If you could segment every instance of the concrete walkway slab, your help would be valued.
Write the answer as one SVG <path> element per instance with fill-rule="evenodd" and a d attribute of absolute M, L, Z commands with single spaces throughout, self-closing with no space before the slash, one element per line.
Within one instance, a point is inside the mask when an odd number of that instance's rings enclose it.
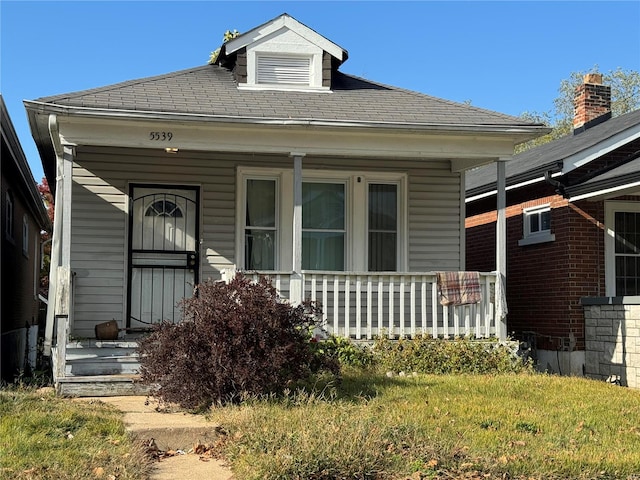
<path fill-rule="evenodd" d="M 128 431 L 141 440 L 146 441 L 153 439 L 158 448 L 163 451 L 174 450 L 181 450 L 187 452 L 197 444 L 214 443 L 217 438 L 216 425 L 206 420 L 203 416 L 180 412 L 167 413 L 158 411 L 154 402 L 146 403 L 147 398 L 143 396 L 116 396 L 112 397 L 86 397 L 78 400 L 87 401 L 100 401 L 112 405 L 124 413 L 124 422 Z M 163 458 L 155 464 L 155 468 L 150 480 L 229 480 L 233 478 L 231 470 L 220 460 L 209 458 L 202 460 L 198 454 L 188 453 Z"/>

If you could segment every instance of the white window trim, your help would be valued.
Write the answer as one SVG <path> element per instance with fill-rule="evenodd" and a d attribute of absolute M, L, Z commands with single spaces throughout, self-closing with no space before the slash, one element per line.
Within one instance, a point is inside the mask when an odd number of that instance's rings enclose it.
<path fill-rule="evenodd" d="M 287 214 L 292 210 L 292 200 L 287 202 L 283 193 L 286 174 L 282 170 L 267 168 L 250 168 L 238 167 L 237 182 L 237 190 L 236 221 L 237 228 L 236 243 L 236 265 L 238 269 L 244 270 L 245 260 L 244 232 L 246 228 L 246 185 L 248 180 L 272 180 L 276 182 L 276 213 L 275 228 L 278 245 L 275 252 L 275 271 L 292 271 L 291 259 L 287 259 L 287 252 L 291 252 L 293 247 L 291 241 L 291 215 Z"/>
<path fill-rule="evenodd" d="M 407 177 L 406 173 L 390 172 L 358 172 L 331 170 L 303 169 L 303 181 L 336 183 L 344 182 L 346 190 L 345 213 L 345 272 L 368 272 L 368 185 L 384 183 L 398 185 L 397 272 L 407 271 L 408 241 L 406 229 L 408 224 Z M 280 245 L 276 253 L 276 272 L 292 272 L 293 228 L 293 169 L 286 169 L 251 167 L 237 167 L 237 186 L 236 223 L 237 227 L 236 244 L 236 265 L 241 270 L 244 265 L 244 237 L 243 232 L 245 224 L 246 179 L 278 179 L 277 231 Z"/>
<path fill-rule="evenodd" d="M 28 218 L 26 214 L 23 214 L 22 225 L 22 253 L 27 259 L 29 256 L 29 222 Z"/>
<path fill-rule="evenodd" d="M 640 202 L 605 201 L 605 288 L 606 296 L 612 297 L 616 296 L 615 259 L 615 213 L 620 212 L 627 212 L 640 213 Z"/>
<path fill-rule="evenodd" d="M 352 204 L 353 193 L 352 182 L 346 177 L 338 172 L 329 172 L 308 170 L 306 171 L 303 170 L 303 183 L 315 183 L 338 184 L 344 185 L 345 201 L 344 206 L 345 212 L 343 232 L 344 232 L 344 260 L 343 271 L 348 271 L 352 261 L 353 255 L 351 246 L 352 244 L 352 234 L 353 228 L 350 228 L 353 223 L 351 212 L 353 207 Z M 303 226 L 302 231 L 341 231 L 339 230 L 325 230 L 305 229 Z"/>
<path fill-rule="evenodd" d="M 364 230 L 365 234 L 364 245 L 366 246 L 364 253 L 364 269 L 368 272 L 369 256 L 369 243 L 368 239 L 369 229 L 369 198 L 368 193 L 370 184 L 378 184 L 397 185 L 397 190 L 396 206 L 397 210 L 396 216 L 397 220 L 396 243 L 396 271 L 407 271 L 407 261 L 406 228 L 407 222 L 406 217 L 407 213 L 406 188 L 406 175 L 393 175 L 397 178 L 392 178 L 388 175 L 379 176 L 377 175 L 367 175 L 365 184 L 366 208 L 363 216 L 366 223 Z"/>
<path fill-rule="evenodd" d="M 531 232 L 529 219 L 531 215 L 538 215 L 545 212 L 551 211 L 550 204 L 545 204 L 523 209 L 522 217 L 523 219 L 523 238 L 517 242 L 519 246 L 531 245 L 555 241 L 555 235 L 551 233 L 551 229 L 541 230 L 537 232 Z"/>

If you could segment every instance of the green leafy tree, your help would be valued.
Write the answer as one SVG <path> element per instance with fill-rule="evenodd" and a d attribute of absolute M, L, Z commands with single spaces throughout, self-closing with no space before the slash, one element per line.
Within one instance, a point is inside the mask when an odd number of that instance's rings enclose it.
<path fill-rule="evenodd" d="M 50 232 L 43 231 L 41 234 L 43 243 L 42 260 L 40 275 L 40 293 L 46 297 L 48 295 L 49 283 L 50 258 L 51 252 L 51 236 Z M 43 177 L 41 183 L 37 185 L 38 190 L 45 205 L 49 219 L 52 226 L 54 221 L 55 211 L 54 198 L 50 190 L 46 177 Z"/>
<path fill-rule="evenodd" d="M 599 73 L 597 64 L 590 72 L 572 72 L 568 78 L 561 81 L 557 97 L 553 100 L 554 108 L 546 112 L 526 112 L 521 115 L 522 120 L 545 123 L 553 129 L 549 134 L 519 145 L 516 149 L 516 154 L 533 147 L 547 143 L 571 133 L 573 129 L 574 105 L 574 91 L 583 81 L 584 75 L 588 73 Z M 624 114 L 640 108 L 640 72 L 632 70 L 626 70 L 619 67 L 603 74 L 603 84 L 611 86 L 612 117 Z"/>
<path fill-rule="evenodd" d="M 234 29 L 235 30 L 228 30 L 224 33 L 223 38 L 223 44 L 235 38 L 240 35 L 238 31 Z M 221 48 L 219 48 L 212 52 L 211 52 L 209 60 L 208 59 L 208 64 L 214 64 L 218 58 Z"/>

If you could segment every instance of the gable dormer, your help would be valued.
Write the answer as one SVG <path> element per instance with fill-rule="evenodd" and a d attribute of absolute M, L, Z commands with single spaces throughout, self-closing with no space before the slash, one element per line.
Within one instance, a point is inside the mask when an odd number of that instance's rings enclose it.
<path fill-rule="evenodd" d="M 248 32 L 230 40 L 222 46 L 221 51 L 216 63 L 232 69 L 239 89 L 310 91 L 330 91 L 332 75 L 348 56 L 347 51 L 325 38 L 287 14 L 284 14 Z"/>

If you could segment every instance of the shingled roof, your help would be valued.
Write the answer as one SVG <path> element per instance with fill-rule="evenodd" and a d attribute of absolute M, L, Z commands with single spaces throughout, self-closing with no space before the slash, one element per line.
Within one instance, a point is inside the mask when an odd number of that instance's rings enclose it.
<path fill-rule="evenodd" d="M 243 119 L 285 119 L 353 123 L 373 123 L 407 125 L 482 126 L 488 127 L 523 126 L 531 127 L 536 125 L 511 116 L 433 97 L 416 92 L 381 84 L 339 72 L 334 74 L 331 92 L 269 91 L 253 91 L 238 89 L 230 70 L 217 65 L 207 65 L 153 77 L 143 78 L 89 90 L 39 98 L 36 102 L 62 106 L 140 112 L 157 112 Z"/>
<path fill-rule="evenodd" d="M 526 151 L 513 157 L 506 165 L 507 186 L 514 185 L 541 177 L 546 172 L 556 173 L 562 171 L 564 161 L 570 157 L 580 154 L 635 126 L 640 125 L 640 109 L 608 120 L 575 135 L 569 135 Z M 469 197 L 489 192 L 496 189 L 496 166 L 488 165 L 467 172 L 466 179 L 466 192 Z M 627 174 L 628 165 L 607 173 L 602 179 L 608 179 L 617 172 L 621 174 Z M 596 183 L 595 178 L 591 183 Z"/>

